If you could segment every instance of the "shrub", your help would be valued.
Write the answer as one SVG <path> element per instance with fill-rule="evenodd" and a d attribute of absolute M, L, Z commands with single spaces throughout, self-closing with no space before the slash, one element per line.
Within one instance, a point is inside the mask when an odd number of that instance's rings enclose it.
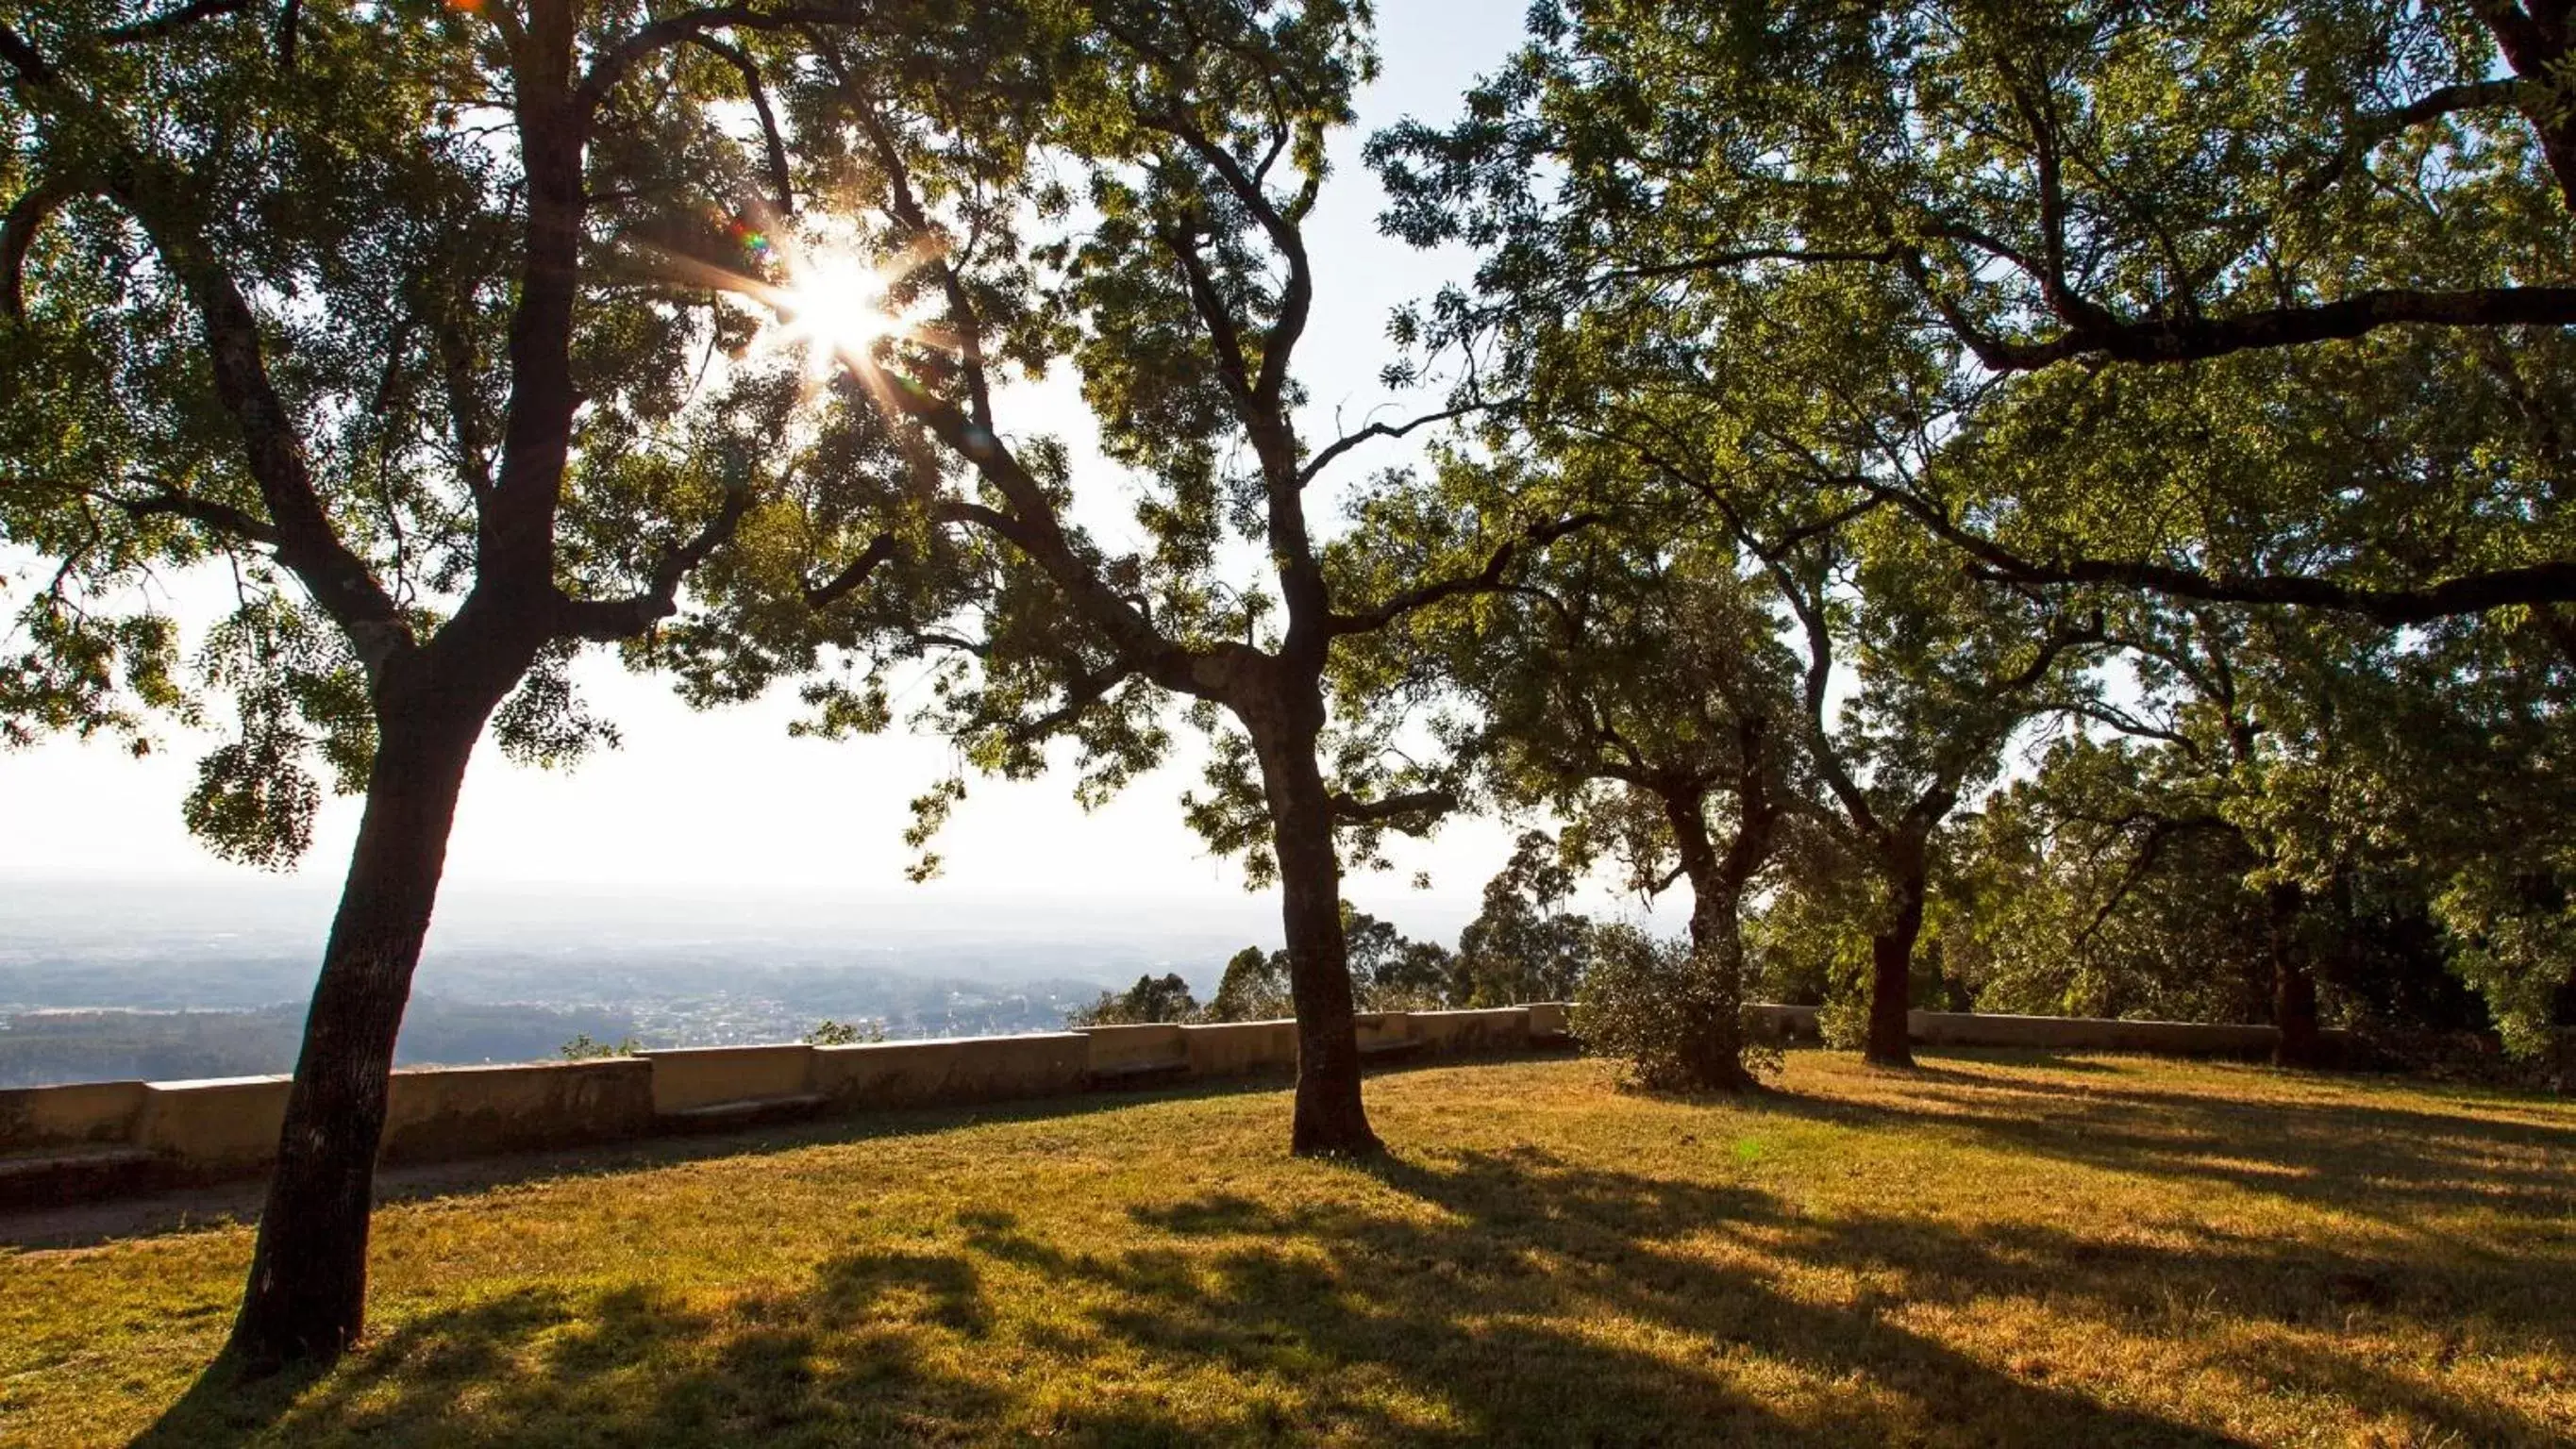
<path fill-rule="evenodd" d="M 811 1045 L 832 1046 L 882 1042 L 886 1039 L 883 1023 L 878 1021 L 858 1022 L 841 1022 L 827 1018 L 806 1034 L 802 1040 Z"/>
<path fill-rule="evenodd" d="M 1123 995 L 1104 991 L 1095 1002 L 1067 1013 L 1068 1026 L 1076 1027 L 1177 1022 L 1198 1020 L 1200 1009 L 1184 979 L 1172 972 L 1158 979 L 1146 974 Z"/>
<path fill-rule="evenodd" d="M 558 1047 L 558 1055 L 565 1061 L 595 1060 L 634 1056 L 641 1048 L 638 1039 L 629 1035 L 612 1044 L 595 1040 L 583 1032 Z"/>
<path fill-rule="evenodd" d="M 1680 1091 L 1747 1087 L 1756 1075 L 1776 1073 L 1780 1060 L 1776 1048 L 1749 1045 L 1739 987 L 1729 990 L 1717 962 L 1676 939 L 1657 939 L 1632 926 L 1614 925 L 1595 930 L 1590 962 L 1571 1010 L 1570 1026 L 1587 1051 L 1625 1061 L 1624 1083 L 1647 1091 Z"/>

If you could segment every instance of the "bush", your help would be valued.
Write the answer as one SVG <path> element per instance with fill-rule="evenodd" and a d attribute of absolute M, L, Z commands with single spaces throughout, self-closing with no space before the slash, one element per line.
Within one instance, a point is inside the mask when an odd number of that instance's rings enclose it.
<path fill-rule="evenodd" d="M 821 1046 L 832 1046 L 883 1042 L 886 1038 L 882 1022 L 841 1022 L 826 1018 L 802 1038 L 805 1043 Z"/>
<path fill-rule="evenodd" d="M 641 1049 L 638 1039 L 629 1035 L 612 1044 L 595 1040 L 585 1032 L 560 1045 L 558 1055 L 565 1061 L 597 1060 L 633 1056 Z"/>
<path fill-rule="evenodd" d="M 1655 938 L 1634 927 L 1616 924 L 1595 931 L 1591 959 L 1571 1011 L 1570 1027 L 1589 1052 L 1625 1061 L 1624 1084 L 1650 1092 L 1741 1088 L 1779 1069 L 1777 1049 L 1749 1044 L 1739 985 L 1730 990 L 1717 963 L 1677 940 Z"/>
<path fill-rule="evenodd" d="M 1162 977 L 1141 976 L 1133 987 L 1123 995 L 1104 991 L 1094 1003 L 1067 1012 L 1068 1027 L 1161 1023 L 1185 1023 L 1199 1019 L 1200 1009 L 1185 980 L 1173 972 Z"/>

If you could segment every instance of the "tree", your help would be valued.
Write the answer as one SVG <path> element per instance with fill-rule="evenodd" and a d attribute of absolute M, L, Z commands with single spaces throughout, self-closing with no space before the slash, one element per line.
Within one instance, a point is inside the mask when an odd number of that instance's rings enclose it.
<path fill-rule="evenodd" d="M 1822 534 L 1795 553 L 1768 551 L 1766 556 L 1805 638 L 1806 662 L 1799 688 L 1809 755 L 1852 855 L 1869 864 L 1879 889 L 1871 914 L 1866 1058 L 1881 1065 L 1909 1066 L 1914 957 L 1926 916 L 1936 834 L 1966 799 L 1996 779 L 2009 744 L 2027 721 L 2064 705 L 2089 650 L 2100 642 L 2098 614 L 2072 615 L 2059 604 L 1996 591 L 1938 567 L 1923 540 L 1882 517 L 1852 545 Z M 1831 716 L 1840 634 L 1847 631 L 1857 687 L 1838 724 Z M 1837 578 L 1849 560 L 1849 594 L 1837 596 Z"/>
<path fill-rule="evenodd" d="M 2557 847 L 2544 698 L 2531 689 L 2548 670 L 2499 666 L 2491 647 L 2514 636 L 2466 621 L 2404 649 L 2365 623 L 2276 609 L 2240 611 L 2140 598 L 2115 609 L 2110 631 L 2127 667 L 2121 681 L 2078 711 L 2089 731 L 2058 740 L 2035 772 L 1990 803 L 1965 870 L 1982 1000 L 2011 992 L 2074 993 L 2076 1010 L 2243 1019 L 2268 1015 L 2281 1026 L 2280 1061 L 2318 1064 L 2321 992 L 2349 1024 L 2475 1025 L 2475 1006 L 2452 971 L 2487 986 L 2476 950 L 2441 940 L 2442 882 L 2494 880 L 2505 859 L 2546 859 Z M 2510 988 L 2488 998 L 2510 1041 L 2535 1042 Z M 2500 816 L 2520 827 L 2497 839 Z M 2554 985 L 2564 958 L 2540 975 Z"/>
<path fill-rule="evenodd" d="M 1689 882 L 1691 954 L 1680 970 L 1652 973 L 1671 996 L 1661 1006 L 1680 1023 L 1670 1061 L 1649 1074 L 1660 1085 L 1737 1089 L 1751 1085 L 1743 1054 L 1744 907 L 1799 786 L 1794 661 L 1782 646 L 1765 579 L 1747 574 L 1731 541 L 1644 524 L 1595 529 L 1553 545 L 1521 572 L 1509 593 L 1425 616 L 1420 627 L 1444 633 L 1438 657 L 1474 706 L 1472 755 L 1501 799 L 1520 807 L 1545 807 L 1570 822 L 1565 839 L 1575 856 L 1618 855 L 1631 886 L 1649 897 L 1681 879 Z M 1466 970 L 1485 978 L 1495 956 L 1577 961 L 1590 944 L 1584 922 L 1539 913 L 1571 893 L 1572 876 L 1534 832 L 1487 891 L 1487 909 L 1461 938 Z"/>
<path fill-rule="evenodd" d="M 1338 904 L 1344 844 L 1366 857 L 1385 828 L 1425 829 L 1449 797 L 1378 750 L 1389 726 L 1363 701 L 1331 698 L 1326 676 L 1337 648 L 1441 600 L 1494 586 L 1519 552 L 1574 525 L 1540 516 L 1457 539 L 1393 579 L 1345 567 L 1318 534 L 1308 499 L 1354 449 L 1476 410 L 1471 396 L 1402 424 L 1376 423 L 1312 449 L 1302 433 L 1293 367 L 1317 283 L 1303 229 L 1324 183 L 1324 136 L 1348 119 L 1350 90 L 1373 69 L 1359 6 L 1231 4 L 1106 3 L 1052 44 L 1060 120 L 1022 134 L 996 116 L 1017 103 L 957 78 L 881 74 L 839 61 L 828 36 L 792 109 L 810 154 L 829 155 L 860 246 L 885 262 L 891 306 L 918 301 L 922 315 L 843 355 L 859 399 L 894 423 L 918 485 L 918 524 L 889 527 L 887 549 L 953 548 L 984 592 L 950 622 L 907 635 L 950 663 L 932 712 L 977 768 L 1011 776 L 1037 772 L 1050 738 L 1072 736 L 1084 751 L 1086 800 L 1118 787 L 1164 752 L 1163 702 L 1178 695 L 1216 742 L 1210 796 L 1190 801 L 1192 821 L 1219 849 L 1244 853 L 1255 881 L 1279 883 L 1301 1050 L 1292 1146 L 1299 1153 L 1363 1153 L 1378 1147 L 1362 1106 L 1348 951 Z M 1036 374 L 1061 361 L 1078 376 L 1110 459 L 1140 476 L 1142 552 L 1110 553 L 1074 521 L 1075 484 L 1060 446 L 1008 432 L 1005 364 Z M 884 692 L 875 682 L 841 692 L 821 688 L 826 720 L 882 720 Z M 799 533 L 855 554 L 864 531 L 837 517 Z M 1228 547 L 1257 550 L 1268 577 L 1243 585 L 1228 577 Z M 965 789 L 953 779 L 924 799 L 924 837 Z M 1080 180 L 1080 199 L 1037 178 L 1036 156 Z M 1058 224 L 1051 240 L 1032 240 L 1018 228 L 1029 215 Z M 775 659 L 802 660 L 801 644 L 773 649 Z"/>
<path fill-rule="evenodd" d="M 2576 600 L 2566 521 L 2549 486 L 2567 324 L 2576 321 L 2576 124 L 2562 98 L 2570 21 L 2559 4 L 2257 3 L 2039 8 L 1941 0 L 1887 7 L 1763 7 L 1594 1 L 1533 11 L 1531 45 L 1444 131 L 1409 123 L 1374 143 L 1400 198 L 1390 223 L 1419 240 L 1465 239 L 1483 248 L 1482 300 L 1537 333 L 1589 309 L 1737 292 L 1756 315 L 1779 288 L 1843 291 L 1895 305 L 1907 322 L 1881 337 L 1892 371 L 1933 363 L 1978 383 L 1973 407 L 2023 420 L 1991 449 L 2013 484 L 1999 491 L 1953 475 L 1874 475 L 1874 484 L 1990 572 L 2025 583 L 2108 583 L 2183 597 L 2349 610 L 2390 625 Z M 2378 405 L 2435 380 L 2456 399 L 2430 408 L 2507 448 L 2346 447 L 2331 488 L 2272 491 L 2263 506 L 2319 519 L 2316 548 L 2261 559 L 2203 555 L 2189 523 L 2229 517 L 2177 470 L 2210 435 L 2183 394 L 2244 416 L 2247 379 L 2262 407 L 2374 422 Z M 2427 540 L 2393 519 L 2432 482 L 2448 527 Z M 1462 296 L 1444 314 L 1461 327 L 1480 315 Z M 2459 512 L 2460 493 L 2495 502 Z"/>
<path fill-rule="evenodd" d="M 1222 1022 L 1273 1020 L 1290 1013 L 1289 965 L 1286 951 L 1264 952 L 1259 946 L 1247 946 L 1230 958 L 1223 971 L 1218 990 L 1208 1006 L 1209 1019 Z"/>
<path fill-rule="evenodd" d="M 32 648 L 0 674 L 11 739 L 48 729 L 142 733 L 145 710 L 191 711 L 172 624 L 133 588 L 162 568 L 229 567 L 239 601 L 198 662 L 239 709 L 238 736 L 204 761 L 188 824 L 222 854 L 275 867 L 302 853 L 319 790 L 306 767 L 316 753 L 365 810 L 312 1002 L 232 1353 L 255 1362 L 337 1355 L 361 1330 L 371 1183 L 392 1054 L 468 758 L 489 725 L 508 755 L 553 762 L 614 735 L 571 698 L 564 667 L 583 644 L 636 642 L 679 609 L 680 592 L 773 482 L 764 455 L 800 402 L 793 370 L 750 361 L 701 384 L 710 350 L 739 351 L 750 328 L 697 283 L 669 280 L 676 253 L 764 271 L 708 219 L 794 210 L 756 65 L 725 35 L 846 24 L 854 7 L 711 7 L 657 18 L 638 4 L 480 6 L 198 3 L 153 13 L 119 0 L 81 0 L 0 25 L 1 182 L 13 197 L 0 238 L 0 349 L 11 384 L 0 404 L 0 529 L 56 566 L 18 614 Z M 762 135 L 746 142 L 726 114 L 747 102 Z"/>
<path fill-rule="evenodd" d="M 1091 1005 L 1068 1012 L 1068 1024 L 1074 1027 L 1187 1022 L 1197 1018 L 1200 1009 L 1185 980 L 1172 972 L 1158 978 L 1143 974 L 1126 993 L 1103 992 Z"/>
<path fill-rule="evenodd" d="M 1461 1007 L 1488 1007 L 1572 999 L 1589 958 L 1593 922 L 1568 908 L 1576 882 L 1554 839 L 1539 831 L 1521 833 L 1506 864 L 1482 888 L 1480 913 L 1463 928 L 1451 967 L 1450 1004 Z"/>

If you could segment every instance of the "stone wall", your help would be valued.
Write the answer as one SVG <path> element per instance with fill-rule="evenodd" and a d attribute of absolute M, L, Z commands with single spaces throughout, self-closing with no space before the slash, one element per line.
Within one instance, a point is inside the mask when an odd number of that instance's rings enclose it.
<path fill-rule="evenodd" d="M 798 1044 L 649 1051 L 626 1059 L 397 1071 L 392 1082 L 382 1160 L 390 1164 L 443 1161 L 794 1117 L 1068 1095 L 1085 1090 L 1293 1071 L 1297 1051 L 1293 1022 L 1116 1026 L 1058 1033 L 822 1047 Z M 178 1082 L 110 1082 L 0 1091 L 0 1207 L 65 1204 L 121 1193 L 260 1173 L 272 1157 L 290 1082 L 270 1076 Z M 1914 1039 L 1929 1046 L 1992 1046 L 2206 1055 L 2262 1055 L 2275 1038 L 2271 1027 L 1913 1012 Z M 1357 1021 L 1366 1057 L 1529 1053 L 1569 1042 L 1567 1007 L 1548 1003 L 1490 1010 L 1367 1013 Z M 1814 1008 L 1754 1006 L 1757 1033 L 1786 1043 L 1816 1038 Z"/>

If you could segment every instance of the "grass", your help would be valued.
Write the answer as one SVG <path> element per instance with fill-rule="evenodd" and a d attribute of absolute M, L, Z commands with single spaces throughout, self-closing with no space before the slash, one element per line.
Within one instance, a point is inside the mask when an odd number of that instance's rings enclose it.
<path fill-rule="evenodd" d="M 517 1176 L 386 1206 L 377 1220 L 372 1339 L 333 1373 L 246 1387 L 196 1379 L 220 1342 L 250 1243 L 234 1224 L 55 1250 L 0 1249 L 0 1443 L 209 1445 L 1102 1443 L 2497 1444 L 2576 1441 L 2576 1109 L 2547 1099 L 2137 1059 L 1944 1055 L 1910 1076 L 1801 1051 L 1774 1092 L 1740 1105 L 1625 1096 L 1598 1063 L 1557 1060 L 1421 1070 L 1372 1080 L 1372 1115 L 1395 1154 L 1368 1167 L 1287 1160 L 1283 1091 L 1104 1099 L 976 1118 L 954 1112 L 516 1165 Z"/>

